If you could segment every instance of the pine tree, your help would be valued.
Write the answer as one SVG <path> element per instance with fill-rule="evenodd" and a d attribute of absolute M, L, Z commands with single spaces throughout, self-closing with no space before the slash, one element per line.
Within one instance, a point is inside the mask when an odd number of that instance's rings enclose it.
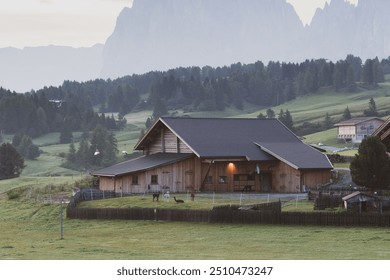
<path fill-rule="evenodd" d="M 292 131 L 296 130 L 294 129 L 294 125 L 292 116 L 289 111 L 288 108 L 285 113 L 284 122 L 285 120 L 284 124 Z"/>
<path fill-rule="evenodd" d="M 90 154 L 90 144 L 88 140 L 89 139 L 83 138 L 82 139 L 79 144 L 79 147 L 76 154 L 77 162 L 77 164 L 81 167 L 85 169 L 87 169 L 90 165 L 91 157 L 94 156 Z"/>
<path fill-rule="evenodd" d="M 75 146 L 73 142 L 72 142 L 69 147 L 69 151 L 67 157 L 67 162 L 71 164 L 72 164 L 76 163 L 77 159 Z"/>
<path fill-rule="evenodd" d="M 378 116 L 378 112 L 376 106 L 375 100 L 372 98 L 371 97 L 368 105 L 369 106 L 367 110 L 364 110 L 364 115 L 367 116 Z"/>
<path fill-rule="evenodd" d="M 346 86 L 347 86 L 349 92 L 354 92 L 356 89 L 356 85 L 354 77 L 355 77 L 354 71 L 351 65 L 350 65 L 347 70 L 346 82 Z"/>
<path fill-rule="evenodd" d="M 3 143 L 0 147 L 0 180 L 3 179 L 7 179 L 12 178 L 19 177 L 24 167 L 25 167 L 23 158 L 12 145 L 13 144 L 7 143 Z"/>
<path fill-rule="evenodd" d="M 294 126 L 293 119 L 288 109 L 287 109 L 285 113 L 281 108 L 278 118 L 279 122 L 280 121 L 288 128 L 292 131 L 296 130 L 295 129 Z"/>
<path fill-rule="evenodd" d="M 349 108 L 347 107 L 344 111 L 343 115 L 343 119 L 346 120 L 348 120 L 352 118 Z"/>
<path fill-rule="evenodd" d="M 114 164 L 117 160 L 117 155 L 118 151 L 117 144 L 117 140 L 114 135 L 113 133 L 108 133 L 106 137 L 106 146 L 103 152 L 102 165 L 104 166 L 108 166 Z"/>
<path fill-rule="evenodd" d="M 67 144 L 72 142 L 73 136 L 72 132 L 65 124 L 61 130 L 59 140 L 61 144 Z"/>
<path fill-rule="evenodd" d="M 324 130 L 327 130 L 333 127 L 333 122 L 330 116 L 329 117 L 329 113 L 326 113 L 326 115 L 323 122 L 323 126 Z"/>
<path fill-rule="evenodd" d="M 266 112 L 267 118 L 272 119 L 270 118 L 275 118 L 275 112 L 271 109 L 269 107 L 269 110 L 268 108 Z"/>
<path fill-rule="evenodd" d="M 378 138 L 370 136 L 364 139 L 359 147 L 358 153 L 352 161 L 350 165 L 351 174 L 353 182 L 361 186 L 364 186 L 373 190 L 384 189 L 389 188 L 390 182 L 390 159 L 386 152 L 386 147 L 380 142 Z"/>

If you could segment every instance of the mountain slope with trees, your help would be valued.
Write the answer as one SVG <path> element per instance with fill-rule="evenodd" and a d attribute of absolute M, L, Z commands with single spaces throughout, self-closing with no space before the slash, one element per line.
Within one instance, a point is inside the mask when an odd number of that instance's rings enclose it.
<path fill-rule="evenodd" d="M 40 90 L 22 94 L 0 88 L 0 134 L 13 135 L 12 142 L 19 153 L 27 160 L 36 160 L 42 152 L 39 146 L 34 144 L 34 138 L 49 133 L 59 133 L 57 143 L 69 145 L 68 150 L 61 156 L 64 167 L 81 170 L 110 165 L 118 160 L 118 144 L 114 134 L 127 127 L 125 114 L 150 110 L 149 118 L 145 118 L 145 126 L 137 132 L 142 134 L 159 116 L 170 114 L 195 116 L 204 114 L 230 116 L 234 110 L 235 116 L 248 112 L 247 107 L 254 115 L 245 117 L 276 117 L 297 134 L 303 135 L 330 128 L 336 120 L 330 112 L 324 112 L 313 121 L 308 119 L 309 114 L 305 112 L 299 115 L 291 106 L 292 102 L 313 99 L 312 103 L 306 105 L 312 110 L 321 105 L 321 99 L 328 101 L 335 99 L 337 104 L 342 96 L 349 96 L 350 100 L 363 98 L 367 99 L 364 109 L 359 111 L 367 115 L 390 115 L 389 108 L 383 108 L 382 103 L 379 111 L 372 96 L 368 103 L 367 93 L 380 91 L 386 75 L 390 73 L 390 59 L 369 59 L 364 62 L 358 57 L 350 55 L 345 59 L 335 62 L 324 60 L 309 60 L 299 63 L 270 62 L 266 65 L 259 61 L 251 64 L 238 63 L 227 66 L 214 68 L 209 66 L 199 67 L 178 68 L 163 72 L 156 71 L 140 75 L 127 76 L 114 80 L 105 80 L 99 79 L 81 83 L 66 81 L 59 87 L 46 87 Z M 357 112 L 346 104 L 342 109 L 337 109 L 347 117 Z M 74 139 L 75 132 L 82 136 Z"/>
<path fill-rule="evenodd" d="M 90 131 L 100 125 L 110 130 L 122 129 L 124 124 L 123 116 L 132 111 L 152 109 L 154 118 L 161 116 L 170 110 L 180 110 L 184 112 L 205 111 L 222 111 L 229 106 L 241 110 L 247 104 L 264 108 L 276 106 L 303 96 L 317 94 L 324 88 L 339 92 L 358 92 L 362 89 L 375 89 L 384 79 L 385 74 L 390 73 L 390 59 L 368 59 L 364 62 L 358 57 L 350 55 L 346 59 L 335 62 L 324 60 L 307 60 L 301 63 L 290 63 L 270 62 L 266 65 L 259 61 L 251 64 L 243 64 L 239 63 L 228 66 L 214 68 L 207 66 L 201 67 L 178 68 L 163 72 L 152 72 L 141 75 L 128 76 L 114 80 L 103 80 L 99 79 L 83 83 L 66 81 L 59 87 L 50 87 L 24 94 L 19 94 L 0 88 L 0 128 L 3 133 L 12 134 L 18 133 L 35 137 L 51 132 L 62 132 L 64 141 L 70 141 L 72 131 Z M 120 112 L 115 119 L 109 112 Z"/>

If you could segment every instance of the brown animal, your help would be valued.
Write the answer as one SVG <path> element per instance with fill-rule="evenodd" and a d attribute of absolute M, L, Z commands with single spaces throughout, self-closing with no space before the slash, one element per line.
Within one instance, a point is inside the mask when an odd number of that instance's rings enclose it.
<path fill-rule="evenodd" d="M 153 201 L 155 201 L 155 198 L 158 203 L 160 194 L 159 192 L 157 193 L 153 193 Z"/>
<path fill-rule="evenodd" d="M 178 203 L 184 203 L 184 200 L 178 199 L 177 200 L 175 196 L 174 198 L 175 202 Z"/>

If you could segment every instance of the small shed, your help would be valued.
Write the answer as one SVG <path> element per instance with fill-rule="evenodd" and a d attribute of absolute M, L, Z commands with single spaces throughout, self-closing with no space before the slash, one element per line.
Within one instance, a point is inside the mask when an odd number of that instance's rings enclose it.
<path fill-rule="evenodd" d="M 342 198 L 344 205 L 345 209 L 354 211 L 358 211 L 360 213 L 362 212 L 377 211 L 381 212 L 382 210 L 381 200 L 377 197 L 373 195 L 365 193 L 358 191 L 356 191 Z"/>

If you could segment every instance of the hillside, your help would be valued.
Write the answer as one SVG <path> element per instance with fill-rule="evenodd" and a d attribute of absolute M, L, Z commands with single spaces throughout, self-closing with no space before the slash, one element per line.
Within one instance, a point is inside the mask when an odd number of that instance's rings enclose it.
<path fill-rule="evenodd" d="M 381 84 L 379 88 L 374 90 L 368 90 L 360 89 L 359 93 L 337 92 L 330 90 L 323 90 L 318 94 L 314 94 L 300 97 L 296 99 L 275 107 L 272 107 L 276 114 L 282 109 L 285 110 L 289 110 L 293 117 L 295 125 L 301 125 L 305 122 L 322 122 L 324 119 L 327 112 L 334 121 L 338 121 L 340 120 L 345 109 L 348 107 L 352 116 L 362 116 L 364 110 L 368 108 L 368 103 L 370 98 L 374 98 L 379 113 L 388 115 L 390 100 L 390 81 L 386 82 Z M 250 114 L 244 114 L 241 116 L 254 117 L 261 111 L 264 115 L 266 110 L 261 110 Z"/>
<path fill-rule="evenodd" d="M 295 125 L 300 125 L 306 122 L 322 122 L 327 112 L 336 122 L 341 119 L 344 109 L 348 106 L 353 116 L 361 116 L 364 109 L 368 107 L 369 98 L 374 97 L 379 111 L 383 113 L 389 109 L 390 99 L 390 81 L 381 85 L 380 89 L 373 91 L 362 91 L 356 94 L 341 94 L 337 92 L 328 92 L 324 94 L 306 96 L 276 107 L 271 107 L 277 114 L 281 108 L 290 110 Z M 139 133 L 144 127 L 145 121 L 153 113 L 150 111 L 139 111 L 141 112 L 130 113 L 125 116 L 127 120 L 128 124 L 125 130 L 115 134 L 118 140 L 118 147 L 120 151 L 126 151 L 131 153 L 133 147 L 139 139 Z M 171 112 L 174 116 L 180 116 L 185 115 L 193 117 L 247 117 L 251 118 L 255 117 L 261 112 L 265 113 L 265 109 L 260 110 L 254 105 L 244 110 L 240 110 L 232 108 L 228 108 L 224 111 L 194 112 L 189 112 L 185 113 L 178 110 Z M 62 145 L 46 143 L 42 149 L 46 152 L 36 162 L 32 163 L 34 167 L 37 163 L 47 167 L 48 162 L 52 162 L 49 158 L 57 155 L 61 152 L 68 152 L 68 145 Z M 335 144 L 336 140 L 336 133 L 333 128 L 329 133 L 334 134 L 332 143 L 322 140 L 326 144 Z M 62 160 L 52 158 L 59 164 Z M 30 166 L 25 172 L 33 169 Z M 41 142 L 47 137 L 41 137 Z M 32 175 L 38 175 L 33 172 L 30 171 Z M 307 138 L 309 143 L 312 138 Z M 330 135 L 329 139 L 333 138 Z M 64 175 L 64 172 L 59 173 Z"/>
<path fill-rule="evenodd" d="M 386 75 L 386 81 L 376 89 L 365 90 L 361 87 L 354 93 L 335 91 L 329 88 L 320 90 L 319 93 L 302 96 L 279 106 L 271 107 L 277 116 L 281 109 L 290 111 L 296 127 L 306 122 L 317 123 L 322 123 L 327 112 L 335 123 L 340 120 L 347 105 L 353 116 L 361 116 L 368 105 L 370 98 L 374 98 L 379 112 L 385 119 L 388 115 L 390 100 L 390 77 Z M 60 167 L 65 160 L 64 156 L 69 150 L 69 144 L 59 144 L 59 132 L 50 133 L 34 139 L 34 143 L 38 145 L 43 152 L 36 160 L 25 161 L 27 166 L 24 170 L 21 177 L 17 179 L 2 181 L 0 183 L 0 193 L 9 189 L 21 186 L 42 185 L 49 182 L 73 181 L 89 172 L 89 170 L 75 171 Z M 119 159 L 124 160 L 122 152 L 133 153 L 133 148 L 139 138 L 141 130 L 145 128 L 145 121 L 154 113 L 150 110 L 139 110 L 125 115 L 127 124 L 124 130 L 114 132 L 118 141 Z M 247 117 L 252 118 L 256 117 L 261 113 L 265 114 L 268 108 L 245 103 L 242 110 L 234 107 L 227 107 L 222 111 L 187 112 L 179 109 L 168 111 L 173 116 L 210 117 Z M 343 147 L 343 143 L 337 143 L 335 128 L 327 131 L 304 137 L 308 143 L 316 143 L 321 142 L 328 145 Z M 74 134 L 77 147 L 82 132 Z M 3 135 L 3 140 L 8 141 L 12 140 L 12 135 Z"/>

